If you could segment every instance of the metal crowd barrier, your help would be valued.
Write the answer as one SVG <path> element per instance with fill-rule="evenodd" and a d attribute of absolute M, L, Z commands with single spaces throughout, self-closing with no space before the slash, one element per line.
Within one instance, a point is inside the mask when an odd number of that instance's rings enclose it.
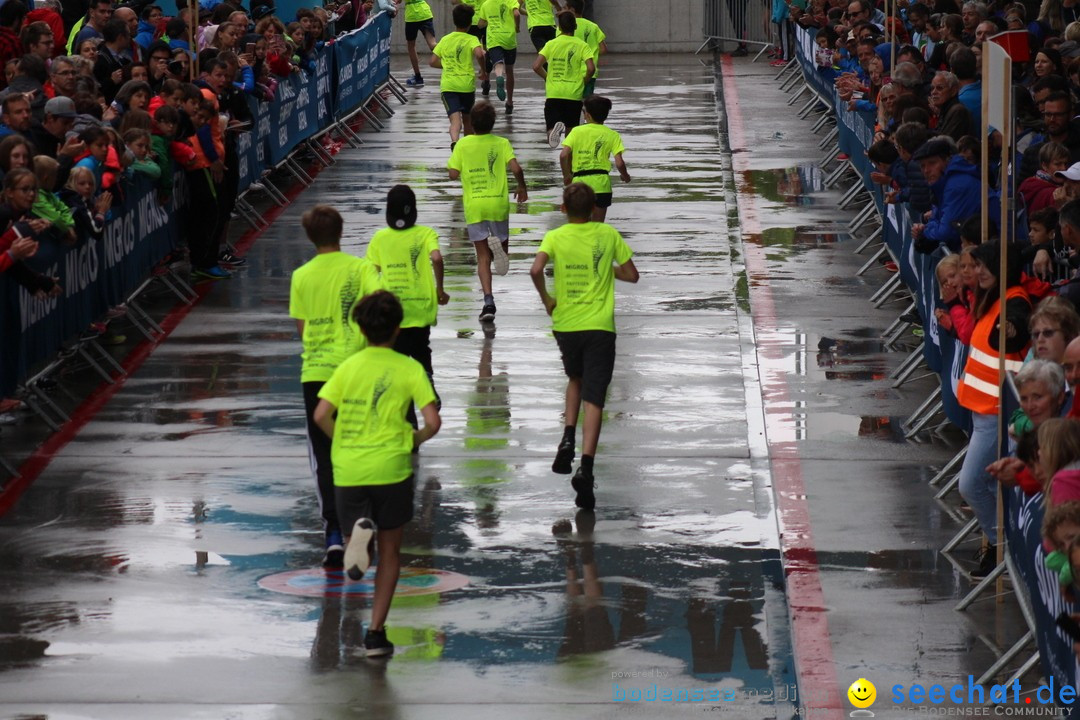
<path fill-rule="evenodd" d="M 774 44 L 774 26 L 771 20 L 771 2 L 767 0 L 703 0 L 703 44 L 698 48 L 697 53 L 709 46 L 719 50 L 719 45 L 724 42 L 742 45 L 762 46 L 754 60 Z"/>
<path fill-rule="evenodd" d="M 808 94 L 809 99 L 799 115 L 806 117 L 816 109 L 823 113 L 812 129 L 816 133 L 830 124 L 834 125 L 818 145 L 827 152 L 818 165 L 825 176 L 825 187 L 843 189 L 842 208 L 866 201 L 847 227 L 852 236 L 868 225 L 874 228 L 854 252 L 875 248 L 875 255 L 857 272 L 860 276 L 885 257 L 897 264 L 897 270 L 871 297 L 876 307 L 899 301 L 905 309 L 881 336 L 887 347 L 895 349 L 902 338 L 915 339 L 912 312 L 926 319 L 921 328 L 923 337 L 890 377 L 895 389 L 913 380 L 921 369 L 925 371 L 920 377 L 940 377 L 938 385 L 903 424 L 907 439 L 952 425 L 968 432 L 971 415 L 955 401 L 955 383 L 966 361 L 966 347 L 938 329 L 932 314 L 938 300 L 934 269 L 938 259 L 914 252 L 910 231 L 911 221 L 904 206 L 884 204 L 880 191 L 869 180 L 871 169 L 864 153 L 872 141 L 872 120 L 839 108 L 839 99 L 814 65 L 814 33 L 798 27 L 795 57 L 775 76 L 784 92 L 793 93 L 789 106 Z M 1061 685 L 1076 686 L 1077 664 L 1070 639 L 1053 624 L 1058 612 L 1078 610 L 1060 597 L 1056 575 L 1045 567 L 1040 528 L 1044 501 L 1041 494 L 1028 498 L 1018 489 L 1002 489 L 1006 525 L 1000 529 L 1005 550 L 1003 561 L 956 605 L 958 611 L 966 610 L 1004 576 L 1011 578 L 1011 592 L 1025 621 L 1024 633 L 1006 649 L 986 641 L 998 658 L 975 682 L 982 685 L 1008 673 L 1007 685 L 1040 665 L 1045 676 Z M 959 572 L 971 578 L 970 572 L 954 557 L 953 551 L 978 530 L 977 520 L 965 518 L 955 507 L 943 504 L 943 509 L 964 526 L 941 551 Z M 929 482 L 937 490 L 935 498 L 941 500 L 958 486 L 958 471 L 966 454 L 965 446 Z M 1003 407 L 1017 407 L 1017 396 L 1010 377 L 1002 391 Z"/>

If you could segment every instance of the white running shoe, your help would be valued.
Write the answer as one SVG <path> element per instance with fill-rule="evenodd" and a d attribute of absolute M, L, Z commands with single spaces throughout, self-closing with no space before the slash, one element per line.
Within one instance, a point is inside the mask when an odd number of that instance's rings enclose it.
<path fill-rule="evenodd" d="M 565 132 L 565 124 L 560 121 L 555 123 L 548 135 L 548 140 L 549 146 L 553 149 L 558 148 L 562 136 Z"/>
<path fill-rule="evenodd" d="M 374 543 L 375 527 L 373 521 L 367 518 L 360 518 L 355 523 L 344 554 L 344 567 L 349 578 L 354 581 L 360 580 L 370 566 Z"/>
<path fill-rule="evenodd" d="M 491 250 L 493 257 L 493 272 L 498 275 L 503 276 L 507 274 L 509 269 L 509 258 L 503 247 L 501 239 L 493 235 L 489 235 L 487 239 L 488 246 Z"/>

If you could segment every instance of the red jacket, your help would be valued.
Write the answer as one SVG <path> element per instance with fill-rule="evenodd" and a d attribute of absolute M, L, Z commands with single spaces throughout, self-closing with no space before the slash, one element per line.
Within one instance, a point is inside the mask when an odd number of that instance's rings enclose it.
<path fill-rule="evenodd" d="M 1028 216 L 1042 209 L 1053 206 L 1053 193 L 1060 186 L 1053 182 L 1042 178 L 1037 175 L 1028 178 L 1020 184 L 1018 191 L 1024 200 Z"/>
<path fill-rule="evenodd" d="M 27 15 L 24 22 L 24 26 L 34 22 L 42 21 L 48 24 L 53 33 L 54 39 L 54 43 L 53 58 L 64 54 L 67 43 L 67 36 L 61 16 L 53 10 L 45 8 L 31 10 Z"/>

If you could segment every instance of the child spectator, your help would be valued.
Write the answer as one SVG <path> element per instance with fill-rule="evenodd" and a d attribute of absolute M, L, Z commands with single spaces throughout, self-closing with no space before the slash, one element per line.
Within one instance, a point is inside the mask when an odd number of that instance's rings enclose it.
<path fill-rule="evenodd" d="M 351 312 L 358 301 L 378 288 L 378 278 L 374 267 L 368 261 L 341 251 L 340 244 L 343 228 L 342 216 L 331 206 L 317 205 L 303 214 L 302 225 L 316 252 L 316 256 L 292 273 L 289 314 L 294 318 L 303 345 L 301 379 L 306 415 L 310 457 L 315 476 L 325 542 L 324 568 L 339 569 L 343 567 L 343 528 L 350 527 L 339 524 L 340 511 L 335 502 L 335 485 L 331 454 L 330 438 L 319 429 L 314 419 L 320 391 L 343 361 L 363 347 L 363 335 L 350 321 Z M 342 484 L 347 484 L 351 478 L 344 478 Z"/>
<path fill-rule="evenodd" d="M 625 151 L 620 134 L 604 125 L 612 107 L 611 100 L 603 96 L 591 95 L 584 99 L 584 108 L 586 123 L 571 130 L 564 139 L 560 158 L 564 187 L 578 180 L 591 187 L 596 195 L 596 205 L 593 211 L 592 221 L 605 222 L 607 209 L 612 203 L 612 185 L 610 176 L 612 156 L 623 183 L 632 181 L 622 155 Z"/>
<path fill-rule="evenodd" d="M 975 323 L 975 317 L 973 312 L 975 297 L 975 291 L 978 286 L 977 264 L 973 254 L 974 247 L 963 248 L 960 254 L 959 271 L 954 287 L 957 293 L 947 299 L 943 297 L 944 302 L 952 322 L 953 331 L 959 340 L 965 345 L 970 345 L 971 338 Z"/>
<path fill-rule="evenodd" d="M 1054 208 L 1054 192 L 1061 186 L 1061 180 L 1055 176 L 1056 172 L 1067 170 L 1071 163 L 1071 155 L 1068 147 L 1060 143 L 1050 141 L 1043 144 L 1038 153 L 1039 169 L 1035 175 L 1024 180 L 1020 185 L 1018 190 L 1024 201 L 1029 217 L 1047 207 Z"/>
<path fill-rule="evenodd" d="M 582 183 L 575 183 L 564 189 L 562 210 L 567 214 L 567 224 L 545 235 L 530 271 L 531 278 L 549 315 L 568 378 L 565 407 L 565 428 L 551 470 L 556 473 L 570 474 L 575 453 L 576 425 L 582 400 L 586 406 L 581 463 L 571 482 L 576 494 L 575 505 L 590 512 L 595 506 L 593 467 L 601 428 L 603 408 L 615 361 L 614 279 L 636 284 L 639 276 L 632 259 L 632 251 L 615 229 L 605 224 L 590 222 L 596 198 L 592 188 Z M 554 271 L 555 297 L 547 293 L 545 269 L 550 258 Z"/>
<path fill-rule="evenodd" d="M 171 199 L 176 164 L 185 169 L 195 158 L 195 152 L 190 145 L 175 140 L 180 114 L 178 110 L 170 106 L 164 106 L 157 109 L 154 115 L 154 122 L 151 140 L 152 153 L 161 170 L 159 189 L 159 202 L 164 204 Z"/>
<path fill-rule="evenodd" d="M 447 304 L 449 297 L 443 288 L 444 266 L 436 232 L 429 227 L 416 225 L 417 215 L 416 196 L 408 185 L 397 185 L 390 190 L 387 197 L 386 219 L 388 227 L 375 232 L 367 248 L 366 257 L 380 274 L 381 286 L 395 295 L 402 304 L 404 314 L 400 331 L 393 345 L 393 349 L 418 361 L 427 373 L 434 389 L 432 360 L 430 344 L 430 330 L 437 322 L 438 306 Z M 411 406 L 407 415 L 413 427 L 417 426 L 415 411 Z"/>
<path fill-rule="evenodd" d="M 433 390 L 421 364 L 391 349 L 404 313 L 400 303 L 391 292 L 378 291 L 360 301 L 353 315 L 368 343 L 368 347 L 345 360 L 321 390 L 314 420 L 332 441 L 335 493 L 341 527 L 349 531 L 344 562 L 349 579 L 359 580 L 367 569 L 376 546 L 380 557 L 376 574 L 371 620 L 364 641 L 367 657 L 390 656 L 395 648 L 386 636 L 385 622 L 400 573 L 400 552 L 404 525 L 412 519 L 414 486 L 411 452 L 440 430 L 441 422 Z M 424 428 L 412 431 L 404 417 L 410 403 L 422 409 Z"/>
<path fill-rule="evenodd" d="M 1028 224 L 1030 248 L 1025 251 L 1025 259 L 1031 261 L 1034 274 L 1044 279 L 1053 279 L 1058 267 L 1067 268 L 1068 252 L 1062 243 L 1058 231 L 1058 212 L 1052 205 L 1028 214 Z"/>
<path fill-rule="evenodd" d="M 959 296 L 959 278 L 960 256 L 951 254 L 940 260 L 935 269 L 935 273 L 942 302 L 946 307 Z M 934 311 L 940 328 L 948 332 L 954 332 L 954 325 L 947 309 L 939 307 Z"/>
<path fill-rule="evenodd" d="M 112 200 L 112 193 L 106 190 L 95 198 L 96 184 L 95 176 L 89 168 L 79 166 L 72 168 L 64 189 L 60 192 L 60 197 L 70 208 L 78 237 L 101 239 L 106 219 L 110 211 Z"/>
<path fill-rule="evenodd" d="M 1053 418 L 1042 423 L 1038 428 L 1039 460 L 1043 476 L 1049 479 L 1049 508 L 1070 500 L 1080 500 L 1080 423 L 1070 419 L 1060 418 Z"/>
<path fill-rule="evenodd" d="M 35 216 L 49 220 L 52 225 L 51 232 L 68 244 L 74 244 L 78 239 L 75 232 L 73 219 L 70 209 L 58 198 L 54 192 L 59 165 L 58 161 L 50 157 L 39 155 L 33 159 L 33 168 L 38 184 L 38 193 L 30 212 Z"/>
<path fill-rule="evenodd" d="M 464 210 L 469 236 L 477 255 L 477 271 L 483 294 L 483 306 L 479 318 L 482 323 L 494 321 L 496 309 L 492 292 L 492 262 L 496 274 L 505 275 L 509 268 L 508 248 L 509 236 L 509 198 L 507 170 L 513 173 L 517 181 L 515 193 L 518 203 L 527 201 L 527 191 L 523 172 L 515 157 L 513 149 L 507 139 L 491 134 L 496 118 L 495 108 L 489 103 L 482 101 L 475 104 L 471 112 L 471 121 L 475 134 L 462 138 L 455 147 L 447 164 L 450 180 L 462 180 Z"/>
<path fill-rule="evenodd" d="M 79 140 L 87 146 L 86 154 L 76 161 L 75 167 L 83 167 L 89 169 L 94 174 L 96 187 L 105 188 L 106 172 L 106 163 L 110 147 L 110 138 L 106 130 L 100 127 L 89 127 L 79 133 Z"/>
<path fill-rule="evenodd" d="M 142 129 L 130 129 L 123 136 L 123 141 L 134 156 L 134 161 L 130 167 L 132 171 L 144 174 L 151 179 L 157 181 L 161 176 L 161 168 L 150 156 L 151 137 L 149 131 Z"/>

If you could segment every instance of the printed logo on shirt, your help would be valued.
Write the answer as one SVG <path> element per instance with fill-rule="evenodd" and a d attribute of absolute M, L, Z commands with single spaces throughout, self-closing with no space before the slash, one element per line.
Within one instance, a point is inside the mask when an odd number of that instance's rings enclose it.
<path fill-rule="evenodd" d="M 419 278 L 420 274 L 418 266 L 418 260 L 422 251 L 421 243 L 417 242 L 410 247 L 410 256 L 413 273 L 415 278 Z"/>
<path fill-rule="evenodd" d="M 494 178 L 496 174 L 494 170 L 494 167 L 498 159 L 498 154 L 493 148 L 488 150 L 487 161 L 489 174 Z"/>
<path fill-rule="evenodd" d="M 593 240 L 592 252 L 593 266 L 594 277 L 599 278 L 599 265 L 603 255 L 603 250 L 601 247 L 599 238 Z"/>
<path fill-rule="evenodd" d="M 601 154 L 603 147 L 603 140 L 597 139 L 594 144 L 594 158 L 599 161 L 601 158 Z"/>
<path fill-rule="evenodd" d="M 376 381 L 372 397 L 371 410 L 372 414 L 377 414 L 378 404 L 381 398 L 390 388 L 390 375 L 389 371 L 385 371 L 383 375 Z"/>

